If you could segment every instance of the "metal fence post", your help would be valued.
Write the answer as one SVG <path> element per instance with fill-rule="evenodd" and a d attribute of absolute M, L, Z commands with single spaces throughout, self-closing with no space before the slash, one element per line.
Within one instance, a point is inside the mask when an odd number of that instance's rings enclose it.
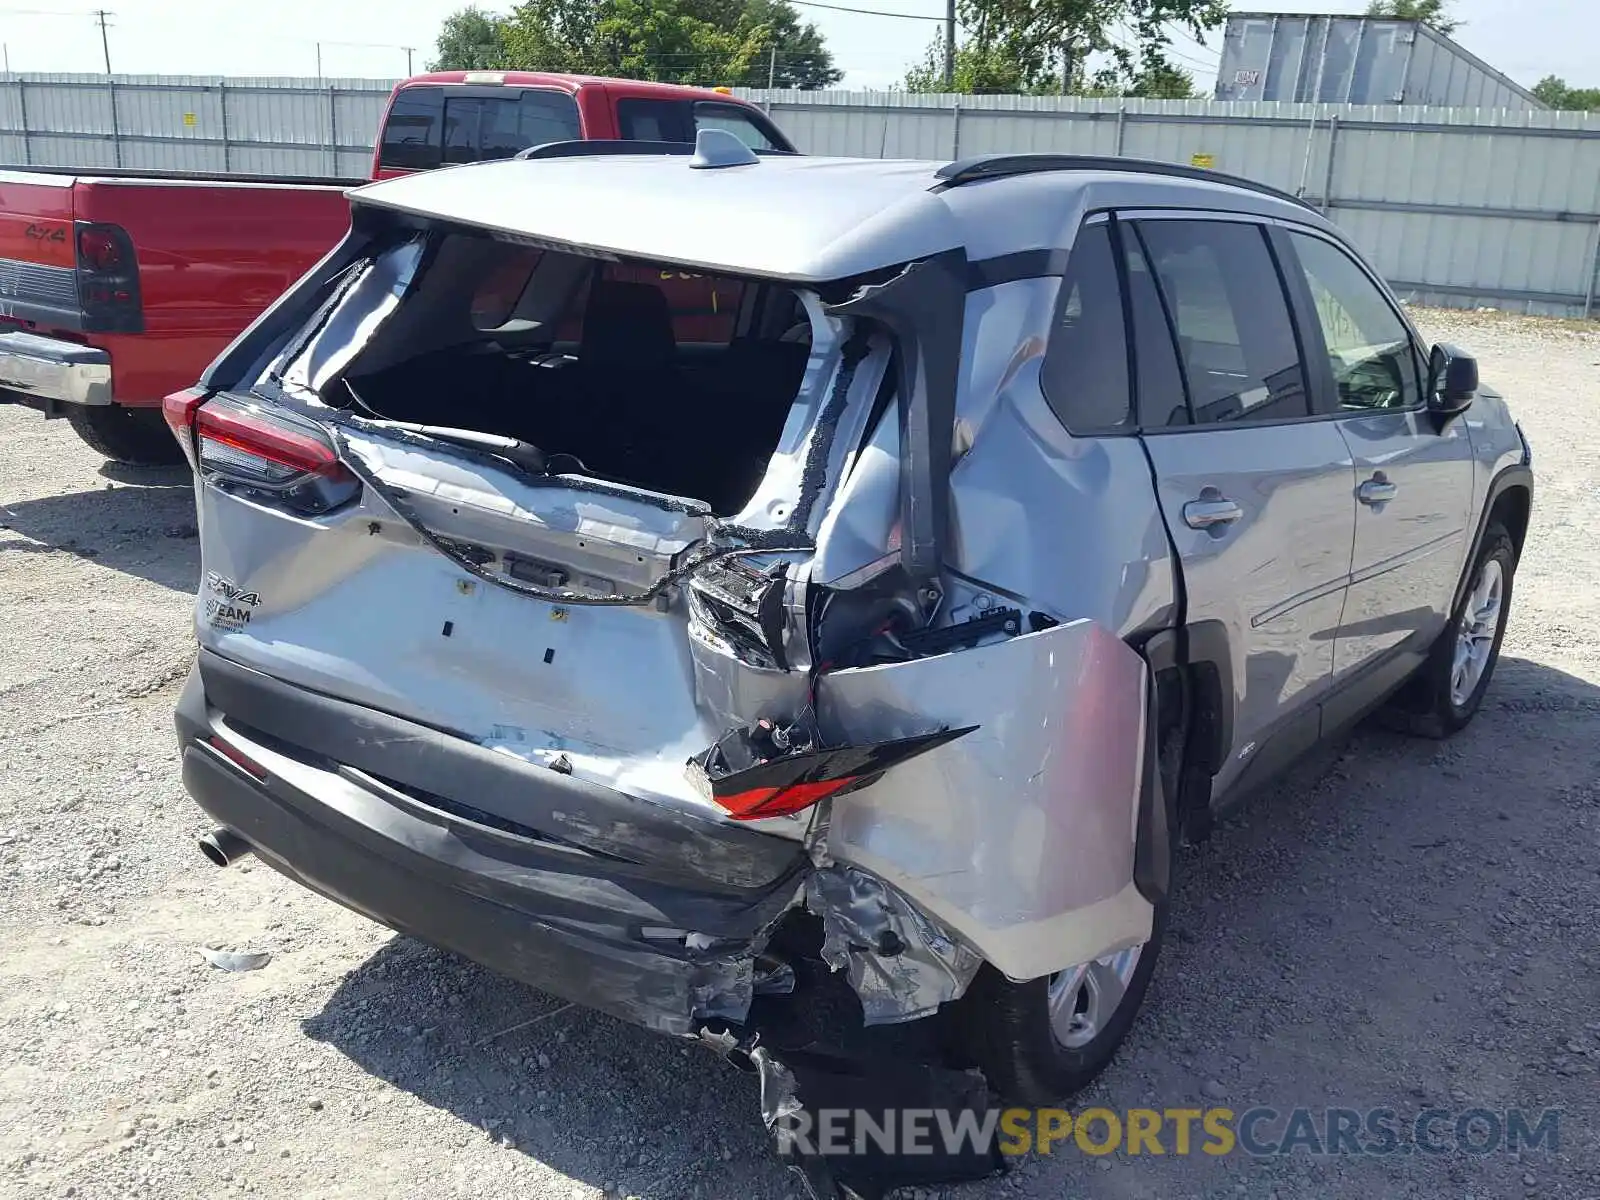
<path fill-rule="evenodd" d="M 112 139 L 114 150 L 114 165 L 119 168 L 123 166 L 122 140 L 120 128 L 117 104 L 117 94 L 114 78 L 108 75 L 107 79 L 109 95 L 112 131 Z"/>
<path fill-rule="evenodd" d="M 218 86 L 223 164 L 224 173 L 230 172 L 232 167 L 228 112 L 228 90 L 225 78 L 221 79 Z"/>
<path fill-rule="evenodd" d="M 32 164 L 29 122 L 27 107 L 26 90 L 26 83 L 18 77 L 16 81 L 18 91 L 19 107 L 24 165 Z"/>
<path fill-rule="evenodd" d="M 950 157 L 952 161 L 959 160 L 960 156 L 961 108 L 957 102 L 952 108 L 952 120 Z"/>
<path fill-rule="evenodd" d="M 1583 318 L 1587 320 L 1591 317 L 1595 295 L 1597 274 L 1600 274 L 1600 222 L 1597 222 L 1590 256 L 1583 310 Z"/>
<path fill-rule="evenodd" d="M 1337 142 L 1341 118 L 1336 114 L 1330 117 L 1326 169 L 1324 187 L 1321 198 L 1321 210 L 1326 216 L 1333 206 L 1333 193 L 1335 178 Z"/>
<path fill-rule="evenodd" d="M 1126 104 L 1121 104 L 1117 112 L 1115 131 L 1114 154 L 1117 158 L 1123 156 L 1125 131 L 1127 113 Z"/>

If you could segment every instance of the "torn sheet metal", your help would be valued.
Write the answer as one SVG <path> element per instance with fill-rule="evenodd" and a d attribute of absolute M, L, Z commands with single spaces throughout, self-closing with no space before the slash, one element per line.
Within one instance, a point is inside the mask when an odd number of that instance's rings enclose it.
<path fill-rule="evenodd" d="M 806 881 L 806 906 L 823 921 L 822 957 L 833 970 L 843 970 L 861 1001 L 866 1025 L 897 1023 L 931 1015 L 942 1004 L 962 996 L 982 963 L 982 958 L 917 909 L 904 895 L 860 870 L 836 864 L 812 873 Z"/>
<path fill-rule="evenodd" d="M 898 768 L 880 780 L 833 801 L 827 851 L 837 861 L 858 866 L 895 887 L 1011 978 L 1030 979 L 1145 941 L 1150 936 L 1152 909 L 1132 883 L 1144 746 L 1146 667 L 1135 651 L 1099 624 L 1080 620 L 996 643 L 906 662 L 835 671 L 818 678 L 818 728 L 826 741 L 859 743 L 908 736 L 941 726 L 980 725 L 976 731 Z"/>
<path fill-rule="evenodd" d="M 295 338 L 269 371 L 269 377 L 291 391 L 315 396 L 352 362 L 378 329 L 397 308 L 410 287 L 423 258 L 424 240 L 413 238 L 354 268 L 351 277 L 326 303 L 318 319 L 312 322 L 305 337 Z"/>
<path fill-rule="evenodd" d="M 738 954 L 695 962 L 689 978 L 688 991 L 691 1015 L 696 1018 L 718 1018 L 736 1022 L 746 1019 L 754 993 L 754 960 L 752 955 Z"/>

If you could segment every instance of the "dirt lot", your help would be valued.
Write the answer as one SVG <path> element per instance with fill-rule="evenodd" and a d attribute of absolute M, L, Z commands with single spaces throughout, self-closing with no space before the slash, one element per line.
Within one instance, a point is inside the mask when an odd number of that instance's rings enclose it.
<path fill-rule="evenodd" d="M 112 473 L 60 423 L 0 406 L 0 1195 L 206 1197 L 238 1191 L 275 1196 L 782 1197 L 799 1191 L 765 1149 L 753 1083 L 702 1052 L 556 1002 L 376 927 L 250 863 L 225 872 L 206 866 L 193 845 L 205 822 L 180 791 L 169 714 L 188 661 L 197 547 L 187 478 Z M 1557 1152 L 1317 1158 L 1050 1156 L 987 1185 L 948 1190 L 948 1196 L 1261 1197 L 1600 1197 L 1600 459 L 1600 336 L 1553 322 L 1427 313 L 1429 331 L 1477 350 L 1486 377 L 1511 395 L 1537 452 L 1535 518 L 1499 672 L 1477 724 L 1444 746 L 1366 729 L 1183 855 L 1173 935 L 1141 1022 L 1112 1070 L 1079 1105 L 1395 1108 L 1404 1120 L 1423 1109 L 1563 1109 Z M 270 951 L 271 964 L 248 975 L 216 970 L 196 952 L 206 946 Z"/>

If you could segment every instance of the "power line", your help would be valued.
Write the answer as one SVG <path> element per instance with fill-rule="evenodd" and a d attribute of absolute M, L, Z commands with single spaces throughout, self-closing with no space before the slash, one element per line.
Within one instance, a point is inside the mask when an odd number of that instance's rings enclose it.
<path fill-rule="evenodd" d="M 931 16 L 845 6 L 819 2 L 819 0 L 789 0 L 789 2 L 803 7 L 809 7 L 834 11 L 893 18 L 943 23 L 948 19 L 944 16 Z"/>
<path fill-rule="evenodd" d="M 1206 63 L 1189 57 L 1179 52 L 1169 43 L 1157 48 L 1157 52 L 1163 56 L 1169 55 L 1191 66 L 1198 67 L 1206 71 L 1212 71 L 1217 69 L 1219 62 Z M 1130 45 L 1114 36 L 1110 31 L 1106 31 L 1107 38 L 1119 48 L 1130 53 L 1139 53 L 1138 47 Z M 1120 27 L 1126 37 L 1136 39 L 1138 35 L 1124 23 Z"/>
<path fill-rule="evenodd" d="M 1180 53 L 1169 45 L 1164 47 L 1159 51 L 1163 56 L 1170 55 L 1189 65 L 1198 67 L 1204 70 L 1215 70 L 1220 64 L 1220 60 L 1206 62 L 1194 59 Z"/>

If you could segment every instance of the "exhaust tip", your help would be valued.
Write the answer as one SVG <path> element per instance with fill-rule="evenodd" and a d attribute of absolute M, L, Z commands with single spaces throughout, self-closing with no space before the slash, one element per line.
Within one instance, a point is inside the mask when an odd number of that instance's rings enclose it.
<path fill-rule="evenodd" d="M 211 863 L 218 867 L 226 867 L 253 852 L 252 847 L 237 834 L 227 828 L 219 827 L 198 839 L 198 845 L 201 852 Z"/>

